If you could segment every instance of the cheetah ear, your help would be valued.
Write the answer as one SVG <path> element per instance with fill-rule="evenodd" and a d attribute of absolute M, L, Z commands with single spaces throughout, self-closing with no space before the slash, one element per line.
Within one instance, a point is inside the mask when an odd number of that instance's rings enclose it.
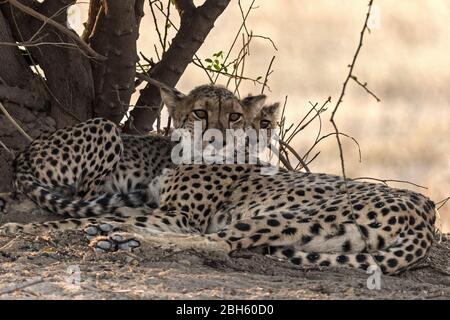
<path fill-rule="evenodd" d="M 279 117 L 280 109 L 280 103 L 278 102 L 274 103 L 273 104 L 264 106 L 262 109 L 264 111 L 269 115 L 275 117 L 273 118 L 277 118 Z"/>
<path fill-rule="evenodd" d="M 260 111 L 263 106 L 266 99 L 266 95 L 262 94 L 260 95 L 252 96 L 250 95 L 246 97 L 240 101 L 241 104 L 247 112 L 251 113 L 255 117 Z"/>
<path fill-rule="evenodd" d="M 167 106 L 169 114 L 173 117 L 173 116 L 180 105 L 180 104 L 186 96 L 182 93 L 176 89 L 166 86 L 162 86 L 164 87 L 160 87 L 160 92 L 163 103 Z"/>

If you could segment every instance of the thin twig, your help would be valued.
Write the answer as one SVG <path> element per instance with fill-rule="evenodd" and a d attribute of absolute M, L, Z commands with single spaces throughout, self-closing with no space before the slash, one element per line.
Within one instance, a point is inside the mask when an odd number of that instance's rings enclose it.
<path fill-rule="evenodd" d="M 441 206 L 437 207 L 437 210 L 440 210 L 450 199 L 450 196 L 440 201 L 436 202 L 436 206 L 437 205 L 441 204 L 439 205 Z"/>
<path fill-rule="evenodd" d="M 97 60 L 102 61 L 106 60 L 107 58 L 99 54 L 90 47 L 74 33 L 62 25 L 50 18 L 45 16 L 31 8 L 23 4 L 16 0 L 7 0 L 10 4 L 29 15 L 48 24 L 52 26 L 67 36 L 71 39 L 78 44 L 81 49 L 90 54 L 91 57 Z"/>
<path fill-rule="evenodd" d="M 0 104 L 0 109 L 4 114 L 6 117 L 21 134 L 30 142 L 34 141 L 33 140 L 20 126 L 13 118 L 6 109 L 2 103 L 1 101 Z"/>
<path fill-rule="evenodd" d="M 244 17 L 240 27 L 227 53 L 223 62 L 224 65 L 227 62 L 233 48 L 237 41 L 242 29 L 244 28 L 246 21 L 250 12 L 253 8 L 253 6 L 256 0 L 252 0 L 252 1 Z M 214 80 L 214 83 L 216 83 L 219 75 L 218 74 Z M 240 6 L 240 0 L 238 2 Z"/>
<path fill-rule="evenodd" d="M 343 175 L 344 181 L 346 178 L 345 165 L 344 161 L 343 150 L 339 134 L 339 130 L 334 119 L 337 112 L 341 103 L 343 102 L 343 98 L 345 94 L 348 83 L 352 76 L 352 73 L 358 56 L 363 43 L 364 34 L 368 28 L 367 24 L 370 16 L 371 10 L 373 4 L 373 0 L 369 0 L 369 7 L 363 27 L 361 31 L 358 45 L 352 61 L 349 67 L 349 71 L 347 76 L 343 84 L 342 89 L 340 95 L 332 112 L 330 120 L 334 128 L 336 133 L 336 137 L 338 145 L 341 162 L 341 167 Z"/>
<path fill-rule="evenodd" d="M 288 143 L 300 132 L 303 130 L 318 117 L 320 118 L 320 113 L 321 113 L 327 109 L 325 108 L 328 103 L 331 103 L 331 97 L 328 97 L 328 98 L 322 105 L 319 110 L 316 110 L 316 108 L 317 104 L 314 105 L 310 103 L 312 107 L 311 108 L 305 116 L 299 123 L 286 141 Z M 317 112 L 316 113 L 309 121 L 304 124 L 303 123 L 307 118 L 309 115 L 313 110 Z M 321 131 L 320 127 L 319 133 Z M 320 125 L 321 126 L 321 122 Z"/>
<path fill-rule="evenodd" d="M 264 81 L 262 87 L 261 94 L 263 94 L 265 89 L 267 85 L 269 75 L 272 73 L 271 69 L 274 61 L 276 57 L 277 56 L 273 56 L 269 64 L 267 71 L 265 75 Z"/>
<path fill-rule="evenodd" d="M 16 284 L 6 288 L 0 291 L 0 295 L 1 295 L 13 292 L 17 290 L 23 289 L 27 287 L 28 287 L 44 282 L 43 278 L 42 277 L 38 277 L 38 278 L 20 284 Z"/>
<path fill-rule="evenodd" d="M 281 145 L 286 148 L 297 158 L 299 162 L 306 171 L 306 172 L 310 173 L 311 172 L 307 165 L 303 160 L 301 156 L 288 144 L 281 140 L 280 141 L 280 145 Z"/>
<path fill-rule="evenodd" d="M 351 74 L 351 79 L 352 79 L 359 85 L 369 94 L 375 98 L 377 102 L 380 102 L 382 100 L 379 98 L 367 87 L 367 83 L 364 83 L 364 84 L 359 81 L 356 76 L 352 75 Z"/>
<path fill-rule="evenodd" d="M 41 71 L 41 69 L 37 67 L 38 63 L 34 59 L 27 47 L 24 47 L 25 50 L 32 63 L 31 64 L 33 71 L 37 74 L 39 79 L 49 94 L 56 102 L 58 107 L 69 115 L 74 119 L 78 121 L 78 122 L 82 122 L 82 120 L 64 106 L 55 95 L 50 88 L 44 76 Z M 10 11 L 15 28 L 19 35 L 20 40 L 24 43 L 24 39 L 16 20 L 15 13 L 12 7 L 9 7 Z"/>
<path fill-rule="evenodd" d="M 356 63 L 357 58 L 361 49 L 363 42 L 364 35 L 368 27 L 368 21 L 370 16 L 373 3 L 373 0 L 369 0 L 368 9 L 366 17 L 364 24 L 360 33 L 360 37 L 359 42 L 351 63 L 349 66 L 349 71 L 347 76 L 343 84 L 341 93 L 332 112 L 330 119 L 335 131 L 335 134 L 339 150 L 339 154 L 341 162 L 341 167 L 345 189 L 347 199 L 351 213 L 351 218 L 357 229 L 364 243 L 366 250 L 372 258 L 372 259 L 377 265 L 380 269 L 379 262 L 375 258 L 372 253 L 369 245 L 367 240 L 362 231 L 360 226 L 357 222 L 353 206 L 351 202 L 351 197 L 348 188 L 343 150 L 340 138 L 340 134 L 339 130 L 335 121 L 335 116 L 338 110 L 340 105 L 343 101 L 344 96 L 346 91 L 347 85 L 352 76 L 352 73 Z"/>
<path fill-rule="evenodd" d="M 171 87 L 161 82 L 149 77 L 149 76 L 142 73 L 138 73 L 137 71 L 136 76 L 136 78 L 143 80 L 159 88 L 164 88 L 169 90 L 173 89 Z"/>
<path fill-rule="evenodd" d="M 209 79 L 210 83 L 212 83 L 214 82 L 212 78 L 209 74 L 207 69 L 203 64 L 197 54 L 194 54 L 194 60 L 195 58 L 198 62 L 198 64 L 193 64 L 199 67 L 203 70 L 205 71 L 205 73 Z M 178 32 L 179 30 L 175 24 L 173 23 L 168 14 L 167 14 L 157 6 L 156 7 L 160 12 L 166 19 L 166 20 L 174 29 L 174 30 Z M 155 46 L 155 50 L 158 57 L 158 60 L 160 60 L 157 50 L 156 45 Z M 168 27 L 167 25 L 166 23 L 166 27 Z"/>
<path fill-rule="evenodd" d="M 2 146 L 14 159 L 15 155 L 14 152 L 11 150 L 0 140 L 0 146 Z"/>
<path fill-rule="evenodd" d="M 356 177 L 358 178 L 353 178 L 350 180 L 372 180 L 384 183 L 386 185 L 388 185 L 388 182 L 403 183 L 412 185 L 419 188 L 428 189 L 428 188 L 417 184 L 409 181 L 404 180 L 390 179 L 383 179 L 368 177 Z"/>
<path fill-rule="evenodd" d="M 325 135 L 324 135 L 317 140 L 316 141 L 305 154 L 303 158 L 305 160 L 307 159 L 311 151 L 323 140 L 331 136 L 335 136 L 337 134 L 334 132 L 332 132 Z M 350 139 L 357 145 L 358 149 L 359 160 L 361 163 L 362 158 L 362 154 L 360 146 L 357 140 L 353 137 L 347 134 L 340 132 L 338 134 L 348 138 Z"/>
<path fill-rule="evenodd" d="M 295 171 L 295 170 L 291 165 L 289 161 L 286 157 L 285 158 L 281 152 L 280 151 L 279 158 L 281 162 L 285 167 L 286 169 L 291 171 Z"/>

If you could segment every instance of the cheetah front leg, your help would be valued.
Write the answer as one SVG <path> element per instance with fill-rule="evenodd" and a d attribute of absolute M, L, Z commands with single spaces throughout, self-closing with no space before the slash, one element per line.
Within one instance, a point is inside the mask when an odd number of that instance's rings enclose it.
<path fill-rule="evenodd" d="M 122 249 L 133 249 L 147 244 L 175 248 L 179 250 L 195 250 L 222 253 L 228 253 L 231 249 L 223 240 L 210 240 L 188 225 L 188 220 L 184 213 L 160 211 L 160 210 L 148 211 L 144 209 L 121 208 L 119 216 L 103 216 L 99 218 L 68 219 L 59 221 L 53 221 L 42 223 L 21 224 L 15 223 L 9 223 L 0 227 L 0 235 L 8 235 L 20 233 L 36 234 L 53 230 L 83 230 L 90 241 L 90 246 L 98 251 L 106 252 Z M 142 216 L 137 213 L 148 213 Z"/>
<path fill-rule="evenodd" d="M 188 224 L 189 219 L 187 218 L 185 213 L 169 211 L 163 211 L 156 209 L 151 214 L 145 215 L 134 215 L 128 217 L 126 222 L 116 228 L 109 226 L 107 222 L 101 225 L 90 225 L 85 231 L 91 239 L 91 247 L 98 251 L 115 251 L 119 249 L 134 249 L 138 247 L 153 246 L 157 245 L 162 248 L 169 248 L 177 250 L 194 250 L 203 251 L 221 254 L 226 254 L 230 252 L 230 247 L 222 240 L 210 240 Z M 124 208 L 122 214 L 130 214 L 130 211 L 136 211 L 129 208 Z"/>
<path fill-rule="evenodd" d="M 92 225 L 100 225 L 105 222 L 119 226 L 124 223 L 121 221 L 114 221 L 117 217 L 108 217 L 106 216 L 101 219 L 93 218 L 76 219 L 72 218 L 63 220 L 51 221 L 40 223 L 30 223 L 26 224 L 14 223 L 6 223 L 0 227 L 0 235 L 7 236 L 14 235 L 19 233 L 32 234 L 38 234 L 50 231 L 82 230 L 91 226 Z"/>

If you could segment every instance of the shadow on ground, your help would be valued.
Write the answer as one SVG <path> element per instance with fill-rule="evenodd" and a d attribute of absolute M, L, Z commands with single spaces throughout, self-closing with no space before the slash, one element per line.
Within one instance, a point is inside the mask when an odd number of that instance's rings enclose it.
<path fill-rule="evenodd" d="M 434 246 L 427 261 L 415 269 L 397 277 L 381 276 L 381 290 L 368 290 L 367 285 L 368 274 L 350 269 L 303 269 L 286 262 L 250 252 L 242 252 L 232 257 L 216 256 L 202 252 L 188 251 L 182 252 L 175 247 L 165 248 L 155 246 L 143 247 L 133 253 L 122 251 L 104 254 L 96 253 L 89 247 L 82 231 L 50 232 L 41 236 L 23 235 L 15 237 L 0 237 L 0 298 L 61 299 L 266 299 L 450 299 L 450 270 L 446 270 L 450 265 L 450 240 L 448 236 Z"/>

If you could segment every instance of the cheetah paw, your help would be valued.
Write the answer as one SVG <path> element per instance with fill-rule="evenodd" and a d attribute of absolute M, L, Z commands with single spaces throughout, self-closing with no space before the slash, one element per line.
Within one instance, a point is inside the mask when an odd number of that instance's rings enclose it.
<path fill-rule="evenodd" d="M 183 238 L 181 242 L 177 243 L 177 247 L 181 249 L 187 250 L 191 249 L 200 251 L 204 252 L 208 252 L 227 255 L 231 252 L 231 247 L 224 241 L 213 239 L 208 236 L 200 235 L 194 235 L 188 236 Z"/>
<path fill-rule="evenodd" d="M 5 236 L 13 235 L 18 233 L 22 231 L 23 230 L 23 226 L 21 224 L 17 223 L 7 223 L 0 227 L 0 235 Z"/>
<path fill-rule="evenodd" d="M 107 235 L 113 231 L 117 231 L 115 227 L 111 224 L 107 223 L 100 223 L 98 224 L 91 224 L 84 228 L 84 232 L 85 232 L 87 238 L 90 240 L 98 236 L 102 236 Z"/>
<path fill-rule="evenodd" d="M 106 236 L 98 236 L 92 239 L 90 243 L 90 247 L 94 248 L 94 251 L 103 253 L 108 252 L 113 252 L 119 250 L 125 250 L 130 251 L 137 248 L 141 246 L 141 242 L 138 235 L 133 234 L 124 232 L 113 232 Z"/>

